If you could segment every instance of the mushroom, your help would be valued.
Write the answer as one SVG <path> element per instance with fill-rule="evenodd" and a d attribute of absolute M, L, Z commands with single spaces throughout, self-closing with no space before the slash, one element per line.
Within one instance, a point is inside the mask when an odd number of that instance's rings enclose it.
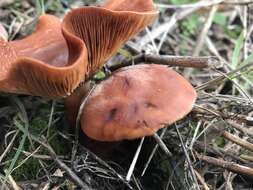
<path fill-rule="evenodd" d="M 40 17 L 36 31 L 29 36 L 21 40 L 16 40 L 9 42 L 0 40 L 0 91 L 48 97 L 55 98 L 68 96 L 78 87 L 80 83 L 86 80 L 91 76 L 116 52 L 119 47 L 131 37 L 140 31 L 156 17 L 157 13 L 154 7 L 152 0 L 134 0 L 131 4 L 129 0 L 111 0 L 101 7 L 84 7 L 73 10 L 66 15 L 61 23 L 59 19 L 51 15 L 44 15 Z"/>
<path fill-rule="evenodd" d="M 82 103 L 81 112 L 80 123 L 82 129 L 87 136 L 98 141 L 118 141 L 126 139 L 133 139 L 152 135 L 158 130 L 169 124 L 171 124 L 182 118 L 191 111 L 197 96 L 193 87 L 179 74 L 172 70 L 160 65 L 147 65 L 144 64 L 140 65 L 126 67 L 116 71 L 110 77 L 96 85 L 92 89 L 87 96 L 87 87 L 82 87 L 76 94 L 72 96 L 72 101 L 65 105 L 71 109 L 75 108 L 75 114 Z"/>
<path fill-rule="evenodd" d="M 61 23 L 59 19 L 51 15 L 44 15 L 39 18 L 37 27 L 35 32 L 29 36 L 21 40 L 16 40 L 8 42 L 4 41 L 0 41 L 0 90 L 6 92 L 17 93 L 50 97 L 60 97 L 65 96 L 74 90 L 84 78 L 87 62 L 87 51 L 83 41 L 72 34 L 68 33 L 66 29 L 61 27 Z M 61 31 L 61 30 L 63 30 L 63 35 Z"/>

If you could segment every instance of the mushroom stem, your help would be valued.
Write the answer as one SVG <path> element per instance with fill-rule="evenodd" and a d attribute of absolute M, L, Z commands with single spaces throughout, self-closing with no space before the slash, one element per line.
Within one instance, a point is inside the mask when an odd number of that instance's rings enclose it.
<path fill-rule="evenodd" d="M 145 63 L 149 63 L 165 65 L 171 66 L 188 67 L 203 69 L 203 68 L 216 67 L 220 67 L 221 64 L 217 58 L 212 56 L 200 57 L 184 56 L 164 55 L 144 54 L 140 54 L 136 56 L 135 56 L 129 60 L 125 61 L 120 64 L 113 65 L 108 68 L 113 71 L 118 69 L 122 67 L 129 66 L 133 64 L 139 64 L 145 62 Z"/>
<path fill-rule="evenodd" d="M 95 84 L 90 90 L 88 93 L 88 95 L 83 99 L 79 108 L 75 124 L 75 142 L 72 149 L 72 154 L 71 158 L 72 164 L 74 160 L 77 152 L 79 134 L 80 124 L 80 120 L 82 112 L 87 101 L 90 96 L 94 90 L 95 88 Z"/>
<path fill-rule="evenodd" d="M 172 154 L 167 147 L 160 137 L 159 137 L 157 133 L 154 133 L 153 136 L 156 141 L 160 147 L 166 154 L 167 155 L 170 157 L 172 157 Z"/>
<path fill-rule="evenodd" d="M 136 152 L 133 159 L 128 171 L 126 178 L 126 182 L 127 181 L 129 182 L 133 173 L 133 171 L 137 162 L 142 146 L 145 138 L 144 136 L 141 140 Z"/>

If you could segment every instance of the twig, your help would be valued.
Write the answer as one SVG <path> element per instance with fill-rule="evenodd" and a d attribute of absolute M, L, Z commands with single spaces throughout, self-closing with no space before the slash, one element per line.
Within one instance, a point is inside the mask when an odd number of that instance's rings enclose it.
<path fill-rule="evenodd" d="M 160 137 L 156 134 L 158 133 L 154 133 L 154 135 L 153 136 L 156 141 L 158 145 L 159 147 L 160 145 L 160 147 L 165 153 L 167 155 L 170 157 L 172 157 L 172 154 L 167 147 Z"/>
<path fill-rule="evenodd" d="M 218 166 L 233 172 L 235 173 L 248 175 L 249 176 L 253 176 L 253 169 L 249 167 L 240 165 L 233 162 L 231 162 L 225 161 L 221 159 L 218 159 L 211 157 L 198 154 L 197 153 L 197 158 L 200 160 L 216 166 Z"/>
<path fill-rule="evenodd" d="M 237 123 L 232 120 L 229 120 L 228 118 L 227 123 L 229 124 L 234 128 L 238 130 L 245 135 L 247 135 L 251 137 L 252 139 L 253 137 L 253 131 L 249 129 L 243 125 Z"/>
<path fill-rule="evenodd" d="M 213 6 L 221 3 L 225 1 L 223 0 L 203 0 L 205 1 L 201 1 L 194 3 L 189 4 L 175 5 L 168 5 L 160 4 L 156 4 L 158 7 L 170 9 L 186 9 L 193 8 L 197 8 L 201 9 L 200 8 Z"/>
<path fill-rule="evenodd" d="M 8 145 L 5 149 L 3 153 L 1 154 L 0 159 L 0 163 L 1 163 L 3 159 L 10 150 L 12 147 L 14 143 L 19 132 L 20 131 L 16 131 L 16 132 L 13 137 L 9 144 Z"/>
<path fill-rule="evenodd" d="M 14 180 L 12 176 L 10 174 L 8 177 L 11 185 L 13 189 L 14 190 L 20 190 L 21 189 Z"/>
<path fill-rule="evenodd" d="M 133 160 L 131 164 L 128 172 L 126 177 L 126 181 L 130 181 L 131 177 L 133 173 L 133 171 L 134 169 L 138 158 L 143 144 L 145 138 L 144 136 L 141 140 L 141 141 L 134 156 Z"/>
<path fill-rule="evenodd" d="M 194 170 L 198 180 L 202 185 L 204 190 L 210 190 L 208 186 L 205 182 L 204 178 L 200 175 L 198 171 Z"/>
<path fill-rule="evenodd" d="M 118 177 L 118 179 L 124 183 L 129 189 L 133 189 L 127 181 L 119 174 L 108 164 L 102 159 L 95 154 L 91 151 L 85 147 L 78 144 L 79 147 L 90 154 L 98 163 L 108 168 L 114 175 Z M 62 136 L 65 139 L 73 143 L 74 143 L 72 139 L 71 139 L 67 136 L 64 134 L 60 132 L 57 133 Z"/>
<path fill-rule="evenodd" d="M 90 190 L 91 188 L 78 177 L 68 166 L 59 159 L 57 155 L 49 144 L 45 143 L 33 136 L 31 136 L 33 140 L 40 144 L 45 148 L 46 148 L 50 155 L 55 161 L 61 169 L 63 169 L 74 182 L 78 185 L 85 190 Z"/>
<path fill-rule="evenodd" d="M 193 182 L 196 184 L 196 189 L 200 190 L 200 188 L 197 181 L 196 175 L 194 171 L 194 169 L 192 165 L 191 161 L 185 146 L 184 143 L 184 142 L 180 133 L 176 124 L 175 125 L 176 132 L 180 140 L 180 142 L 181 144 L 186 157 L 186 160 L 188 164 L 188 168 L 189 167 Z"/>
<path fill-rule="evenodd" d="M 247 161 L 253 162 L 253 157 L 248 155 L 243 155 L 245 154 L 241 155 L 240 154 L 240 158 Z"/>
<path fill-rule="evenodd" d="M 224 80 L 227 79 L 226 76 L 230 76 L 234 76 L 234 74 L 238 74 L 236 73 L 244 71 L 247 69 L 248 69 L 253 66 L 253 63 L 252 63 L 245 65 L 234 70 L 226 74 L 227 75 L 225 76 L 223 75 L 221 76 L 211 80 L 197 87 L 196 88 L 197 91 L 204 90 L 207 88 L 218 84 Z"/>
<path fill-rule="evenodd" d="M 247 5 L 253 3 L 253 0 L 213 0 L 209 1 L 202 1 L 195 3 L 188 4 L 176 5 L 159 4 L 155 4 L 160 8 L 173 9 L 187 9 L 196 7 L 201 8 L 213 6 L 220 4 L 231 5 Z"/>
<path fill-rule="evenodd" d="M 231 141 L 251 151 L 253 151 L 253 144 L 238 137 L 226 131 L 223 133 L 224 138 L 226 138 L 226 139 Z"/>
<path fill-rule="evenodd" d="M 169 21 L 164 23 L 160 25 L 152 31 L 151 30 L 151 35 L 153 38 L 154 39 L 158 38 L 161 34 L 166 33 L 166 34 L 170 32 L 174 29 L 178 22 L 186 17 L 192 13 L 202 8 L 204 6 L 195 6 L 187 9 L 182 9 L 175 12 L 172 16 Z M 141 48 L 143 47 L 150 42 L 150 38 L 149 35 L 145 35 L 140 41 L 139 45 Z M 211 0 L 213 1 L 207 0 L 203 2 L 207 2 L 210 4 L 208 5 L 213 5 L 221 2 L 225 0 Z M 202 4 L 203 1 L 201 1 Z M 204 7 L 206 6 L 205 4 Z"/>
<path fill-rule="evenodd" d="M 128 60 L 120 64 L 110 66 L 107 68 L 113 71 L 122 67 L 129 66 L 133 64 L 148 63 L 158 64 L 171 66 L 188 67 L 198 68 L 200 69 L 212 67 L 215 68 L 220 67 L 221 64 L 220 64 L 219 60 L 215 57 L 202 57 L 182 56 L 163 55 L 147 54 L 141 54 L 134 57 L 130 60 Z"/>
<path fill-rule="evenodd" d="M 252 4 L 253 2 L 252 0 L 227 0 L 223 2 L 223 4 L 238 5 L 245 5 Z"/>
<path fill-rule="evenodd" d="M 80 121 L 83 110 L 86 103 L 88 99 L 94 90 L 96 86 L 95 84 L 90 90 L 87 96 L 83 99 L 78 111 L 78 114 L 76 119 L 75 128 L 75 141 L 73 145 L 72 150 L 71 163 L 74 163 L 75 157 L 77 152 L 78 146 L 80 125 Z"/>
<path fill-rule="evenodd" d="M 197 41 L 197 45 L 194 50 L 193 56 L 198 56 L 203 46 L 205 40 L 205 36 L 206 37 L 209 30 L 213 22 L 213 17 L 214 19 L 215 14 L 217 11 L 219 6 L 218 5 L 214 5 L 210 11 L 207 19 L 205 22 L 205 23 L 200 35 L 199 36 Z M 204 2 L 202 1 L 201 1 L 199 2 Z"/>
<path fill-rule="evenodd" d="M 50 130 L 52 125 L 53 117 L 55 110 L 56 101 L 54 100 L 53 99 L 52 103 L 50 115 L 47 128 L 47 136 L 48 138 L 50 134 Z"/>
<path fill-rule="evenodd" d="M 145 165 L 143 170 L 141 176 L 144 176 L 147 169 L 153 157 L 159 146 L 160 145 L 156 144 L 151 153 L 146 164 Z M 160 136 L 161 140 L 165 134 L 167 130 L 167 128 L 164 128 Z"/>

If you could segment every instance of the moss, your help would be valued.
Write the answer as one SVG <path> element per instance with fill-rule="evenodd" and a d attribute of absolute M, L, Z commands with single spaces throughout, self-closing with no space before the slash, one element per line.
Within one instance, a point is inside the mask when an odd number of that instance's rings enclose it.
<path fill-rule="evenodd" d="M 13 171 L 12 175 L 15 179 L 15 180 L 19 181 L 24 180 L 36 179 L 38 174 L 41 167 L 39 163 L 38 159 L 30 157 L 22 166 Z M 21 158 L 20 157 L 19 163 L 17 165 L 21 163 L 25 157 Z"/>

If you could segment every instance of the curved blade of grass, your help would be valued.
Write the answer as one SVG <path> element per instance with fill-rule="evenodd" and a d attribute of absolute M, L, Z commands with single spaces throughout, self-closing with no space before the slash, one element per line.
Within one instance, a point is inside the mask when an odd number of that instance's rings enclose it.
<path fill-rule="evenodd" d="M 37 0 L 36 3 L 36 11 L 38 16 L 45 14 L 45 7 L 44 0 Z"/>
<path fill-rule="evenodd" d="M 245 75 L 253 71 L 253 68 L 248 69 L 250 70 L 246 70 L 242 72 L 241 71 L 238 75 L 238 73 L 234 73 L 230 75 L 227 76 L 230 76 L 230 79 L 234 79 L 239 77 L 240 76 Z M 249 64 L 253 62 L 253 53 L 249 55 L 247 59 L 246 58 L 242 64 L 241 63 L 242 67 Z"/>
<path fill-rule="evenodd" d="M 244 31 L 242 31 L 239 37 L 236 42 L 234 50 L 232 56 L 232 68 L 235 69 L 237 68 L 240 60 L 240 53 L 243 47 L 244 41 L 245 40 L 244 35 Z"/>
<path fill-rule="evenodd" d="M 13 171 L 13 169 L 24 147 L 25 142 L 28 136 L 29 121 L 28 120 L 27 114 L 23 105 L 21 101 L 16 97 L 10 97 L 11 101 L 16 105 L 20 112 L 22 117 L 21 119 L 23 120 L 25 124 L 25 128 L 23 128 L 23 127 L 20 123 L 16 122 L 15 121 L 15 125 L 23 132 L 22 138 L 19 145 L 17 150 L 13 158 L 9 167 L 5 172 L 5 177 L 2 184 L 1 190 L 3 190 L 7 180 L 9 176 Z"/>

